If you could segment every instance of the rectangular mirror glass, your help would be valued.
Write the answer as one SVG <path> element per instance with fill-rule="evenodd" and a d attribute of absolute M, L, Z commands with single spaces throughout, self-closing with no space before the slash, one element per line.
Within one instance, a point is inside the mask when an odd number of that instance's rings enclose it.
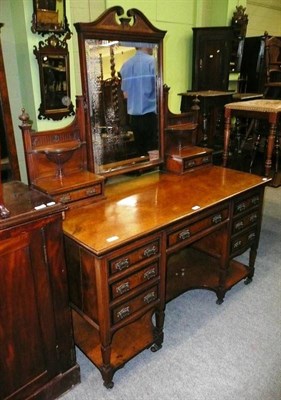
<path fill-rule="evenodd" d="M 158 136 L 158 107 L 156 93 L 158 93 L 157 86 L 157 73 L 158 69 L 157 60 L 158 44 L 88 39 L 85 42 L 86 66 L 87 70 L 91 128 L 96 173 L 109 173 L 123 168 L 127 165 L 159 159 Z M 147 74 L 140 79 L 136 70 L 136 64 L 132 67 L 135 72 L 135 76 L 130 75 L 132 71 L 130 66 L 125 70 L 123 65 L 137 55 L 148 57 L 148 62 L 152 62 L 152 69 L 148 71 L 143 71 Z M 134 94 L 133 105 L 130 96 L 134 84 L 138 84 L 138 94 Z M 150 102 L 151 106 L 146 105 L 144 109 L 140 107 L 145 102 Z M 141 92 L 146 91 L 144 101 Z M 132 112 L 140 115 L 132 116 Z M 144 111 L 145 117 L 141 115 Z"/>

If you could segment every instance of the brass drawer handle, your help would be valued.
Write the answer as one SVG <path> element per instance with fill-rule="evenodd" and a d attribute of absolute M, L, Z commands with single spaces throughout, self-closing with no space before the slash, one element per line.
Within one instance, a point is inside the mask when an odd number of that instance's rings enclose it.
<path fill-rule="evenodd" d="M 207 156 L 205 157 L 203 157 L 202 162 L 203 163 L 208 163 L 209 161 L 209 157 Z"/>
<path fill-rule="evenodd" d="M 240 247 L 241 247 L 242 243 L 242 242 L 243 241 L 239 240 L 237 241 L 233 244 L 233 248 L 236 249 Z"/>
<path fill-rule="evenodd" d="M 63 203 L 67 202 L 71 200 L 71 196 L 68 194 L 66 194 L 62 196 L 59 200 L 60 201 Z"/>
<path fill-rule="evenodd" d="M 254 232 L 250 233 L 248 236 L 248 240 L 250 241 L 255 239 L 256 235 Z"/>
<path fill-rule="evenodd" d="M 90 196 L 93 195 L 97 193 L 96 188 L 91 188 L 87 190 L 86 193 L 89 197 Z"/>
<path fill-rule="evenodd" d="M 116 318 L 120 320 L 123 319 L 129 315 L 130 315 L 130 308 L 131 307 L 127 306 L 123 308 L 119 311 L 118 311 L 116 316 L 118 317 Z"/>
<path fill-rule="evenodd" d="M 148 304 L 153 301 L 157 298 L 155 291 L 148 293 L 145 297 L 144 295 L 143 301 L 147 304 Z"/>
<path fill-rule="evenodd" d="M 244 222 L 243 221 L 239 221 L 234 225 L 234 229 L 236 230 L 240 230 L 243 229 L 244 225 Z"/>
<path fill-rule="evenodd" d="M 246 203 L 243 202 L 243 203 L 238 204 L 237 207 L 237 211 L 240 212 L 244 211 L 246 208 Z"/>
<path fill-rule="evenodd" d="M 156 269 L 154 268 L 151 269 L 145 272 L 143 276 L 144 280 L 149 280 L 154 277 L 155 277 L 157 273 L 156 274 Z"/>
<path fill-rule="evenodd" d="M 212 217 L 212 222 L 213 224 L 217 224 L 221 222 L 222 220 L 222 216 L 221 214 L 217 214 Z"/>
<path fill-rule="evenodd" d="M 187 229 L 185 230 L 181 232 L 180 232 L 178 236 L 180 240 L 184 240 L 190 237 L 191 235 L 190 231 L 191 230 Z"/>
<path fill-rule="evenodd" d="M 193 159 L 191 162 L 190 160 L 187 164 L 187 167 L 192 167 L 196 165 L 196 163 Z"/>
<path fill-rule="evenodd" d="M 129 267 L 130 263 L 129 264 L 129 259 L 127 258 L 125 259 L 120 261 L 116 263 L 115 268 L 120 271 Z"/>
<path fill-rule="evenodd" d="M 117 287 L 116 286 L 116 291 L 118 294 L 122 294 L 130 290 L 130 283 L 128 282 L 124 282 L 126 283 L 123 283 Z"/>
<path fill-rule="evenodd" d="M 258 215 L 256 214 L 252 214 L 250 217 L 250 222 L 254 222 L 258 219 Z"/>
<path fill-rule="evenodd" d="M 256 196 L 251 199 L 251 202 L 253 205 L 257 205 L 259 202 L 259 196 L 258 195 Z"/>
<path fill-rule="evenodd" d="M 157 254 L 158 250 L 156 246 L 155 245 L 151 247 L 144 250 L 143 255 L 145 257 L 149 257 L 153 255 Z"/>

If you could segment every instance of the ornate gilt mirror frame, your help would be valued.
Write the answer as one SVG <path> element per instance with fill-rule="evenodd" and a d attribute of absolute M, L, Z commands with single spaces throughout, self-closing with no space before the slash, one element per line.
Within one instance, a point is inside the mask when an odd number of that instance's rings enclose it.
<path fill-rule="evenodd" d="M 155 28 L 150 22 L 139 10 L 131 9 L 125 13 L 122 7 L 116 6 L 106 10 L 95 22 L 74 24 L 78 35 L 82 88 L 85 104 L 86 134 L 89 169 L 98 174 L 109 176 L 124 173 L 135 170 L 142 170 L 154 166 L 160 166 L 163 162 L 163 83 L 163 39 L 166 32 Z M 121 79 L 120 70 L 124 62 L 133 55 L 138 47 L 149 48 L 155 59 L 156 114 L 157 118 L 156 139 L 157 146 L 152 154 L 148 152 L 141 154 L 135 150 L 135 133 L 130 124 L 126 107 L 127 103 L 121 88 Z"/>
<path fill-rule="evenodd" d="M 65 0 L 33 0 L 33 10 L 31 32 L 43 35 L 47 33 L 56 33 L 57 35 L 61 35 L 69 31 L 69 28 L 66 16 Z"/>
<path fill-rule="evenodd" d="M 38 50 L 34 45 L 34 53 L 38 61 L 40 80 L 41 104 L 40 103 L 38 118 L 41 119 L 48 119 L 59 120 L 67 116 L 74 115 L 73 105 L 71 100 L 69 66 L 69 55 L 66 40 L 59 40 L 54 34 L 45 41 L 40 41 Z"/>

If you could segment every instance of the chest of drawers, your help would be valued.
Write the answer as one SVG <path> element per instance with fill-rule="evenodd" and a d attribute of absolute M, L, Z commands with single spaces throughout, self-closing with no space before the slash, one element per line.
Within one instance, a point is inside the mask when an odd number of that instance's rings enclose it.
<path fill-rule="evenodd" d="M 69 275 L 71 304 L 73 309 L 74 330 L 77 344 L 100 370 L 106 387 L 113 387 L 112 379 L 114 372 L 124 364 L 124 359 L 131 358 L 143 349 L 154 345 L 153 349 L 160 348 L 163 339 L 162 328 L 162 319 L 157 318 L 155 327 L 152 322 L 152 313 L 162 314 L 164 300 L 160 285 L 163 280 L 163 263 L 161 263 L 161 235 L 152 235 L 104 255 L 100 257 L 88 252 L 85 248 L 69 238 L 65 237 L 66 256 L 70 271 Z M 134 337 L 134 346 L 127 346 L 133 333 Z M 95 348 L 89 352 L 95 341 Z M 88 331 L 85 337 L 84 331 Z M 123 356 L 119 356 L 124 352 Z"/>

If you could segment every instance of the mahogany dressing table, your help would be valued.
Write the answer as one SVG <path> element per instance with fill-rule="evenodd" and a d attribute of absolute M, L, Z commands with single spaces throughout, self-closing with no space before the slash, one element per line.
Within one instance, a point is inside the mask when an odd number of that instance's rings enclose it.
<path fill-rule="evenodd" d="M 252 281 L 260 233 L 264 188 L 269 180 L 253 175 L 215 166 L 207 166 L 191 173 L 182 175 L 154 172 L 129 181 L 107 187 L 105 201 L 68 211 L 63 226 L 65 235 L 66 257 L 69 273 L 70 300 L 73 314 L 75 343 L 100 370 L 106 387 L 113 387 L 112 379 L 116 370 L 141 351 L 150 347 L 154 351 L 162 346 L 165 303 L 176 297 L 187 290 L 198 288 L 211 290 L 216 293 L 218 305 L 222 303 L 226 292 L 241 280 Z M 249 249 L 249 265 L 244 265 L 235 258 Z M 152 321 L 153 313 L 156 317 L 154 326 Z"/>

